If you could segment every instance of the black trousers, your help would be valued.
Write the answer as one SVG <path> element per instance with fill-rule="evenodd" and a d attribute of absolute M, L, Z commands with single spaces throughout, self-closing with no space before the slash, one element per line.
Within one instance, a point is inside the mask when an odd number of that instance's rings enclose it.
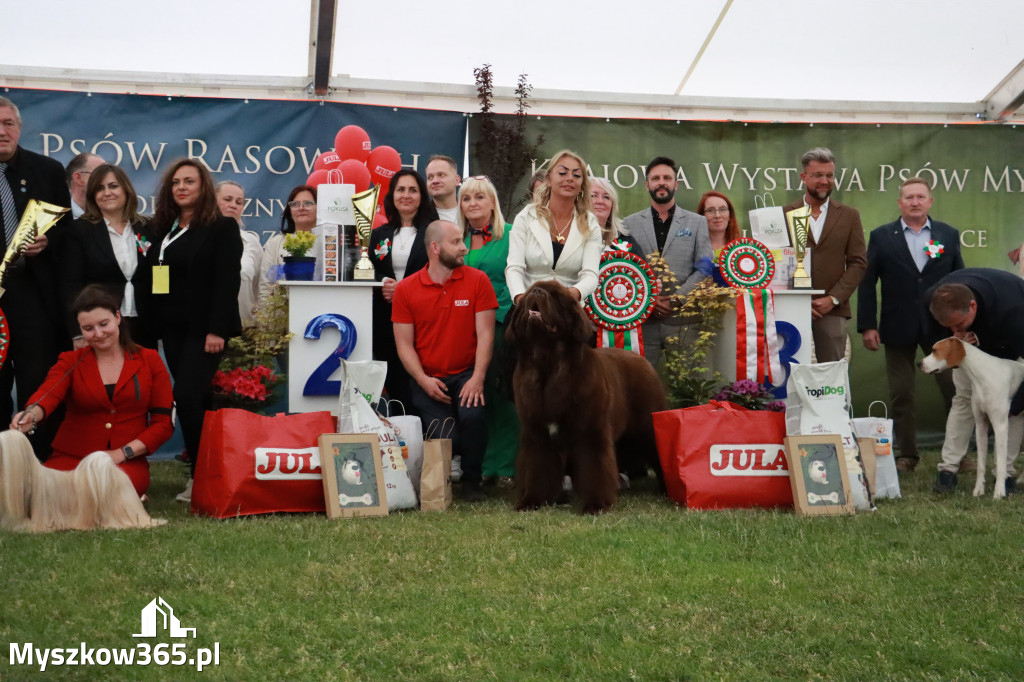
<path fill-rule="evenodd" d="M 471 482 L 479 482 L 482 478 L 482 463 L 488 436 L 486 420 L 486 410 L 485 406 L 466 407 L 459 404 L 459 395 L 466 382 L 473 376 L 472 368 L 458 374 L 444 377 L 436 377 L 446 385 L 448 395 L 451 399 L 451 404 L 446 404 L 435 400 L 426 394 L 414 380 L 409 381 L 413 404 L 417 408 L 425 432 L 429 429 L 431 423 L 436 420 L 441 423 L 448 418 L 455 419 L 455 426 L 451 436 L 453 455 L 461 456 L 463 480 Z"/>
<path fill-rule="evenodd" d="M 186 333 L 180 334 L 165 332 L 163 336 L 164 350 L 170 372 L 174 380 L 173 393 L 184 442 L 190 457 L 193 475 L 199 453 L 199 447 L 205 412 L 209 404 L 209 394 L 211 381 L 218 368 L 223 353 L 205 353 L 205 334 L 198 336 Z"/>
<path fill-rule="evenodd" d="M 71 349 L 70 341 L 64 329 L 46 314 L 43 300 L 34 294 L 32 282 L 16 280 L 5 293 L 0 303 L 6 317 L 10 334 L 7 357 L 0 371 L 0 419 L 4 419 L 4 429 L 15 412 L 24 409 L 27 401 L 41 385 L 61 352 Z M 47 459 L 51 451 L 51 443 L 63 419 L 64 410 L 62 405 L 52 414 L 47 414 L 34 435 L 29 437 L 36 455 L 42 462 Z M 11 392 L 16 386 L 18 406 L 16 411 Z"/>

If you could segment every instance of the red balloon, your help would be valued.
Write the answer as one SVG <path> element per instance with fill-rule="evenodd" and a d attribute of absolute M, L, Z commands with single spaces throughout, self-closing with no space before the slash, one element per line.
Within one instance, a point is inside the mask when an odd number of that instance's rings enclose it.
<path fill-rule="evenodd" d="M 317 158 L 313 167 L 314 171 L 319 170 L 329 170 L 334 168 L 341 164 L 342 160 L 340 156 L 335 151 L 329 151 L 321 154 Z"/>
<path fill-rule="evenodd" d="M 337 169 L 342 173 L 344 184 L 351 184 L 355 185 L 355 192 L 358 193 L 369 189 L 370 183 L 370 175 L 364 163 L 353 159 L 349 159 L 342 162 Z"/>
<path fill-rule="evenodd" d="M 321 184 L 328 182 L 328 171 L 323 169 L 315 170 L 308 177 L 306 184 L 314 187 L 318 187 Z"/>
<path fill-rule="evenodd" d="M 365 164 L 369 170 L 371 179 L 376 184 L 390 183 L 391 178 L 401 169 L 401 158 L 399 153 L 391 147 L 387 146 L 379 146 L 372 150 Z"/>
<path fill-rule="evenodd" d="M 388 222 L 386 216 L 382 213 L 377 213 L 374 218 L 372 227 L 375 229 L 376 228 L 386 224 Z"/>
<path fill-rule="evenodd" d="M 354 125 L 348 125 L 339 130 L 335 139 L 335 150 L 342 160 L 354 159 L 361 163 L 366 161 L 371 152 L 371 145 L 369 136 L 361 127 Z"/>
<path fill-rule="evenodd" d="M 314 187 L 318 187 L 322 184 L 341 184 L 343 179 L 341 171 L 336 168 L 328 170 L 315 170 L 308 178 L 306 184 Z"/>

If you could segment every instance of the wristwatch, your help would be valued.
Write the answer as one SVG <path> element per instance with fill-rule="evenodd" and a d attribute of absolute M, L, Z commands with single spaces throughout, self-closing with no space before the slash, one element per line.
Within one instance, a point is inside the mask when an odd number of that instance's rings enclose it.
<path fill-rule="evenodd" d="M 121 447 L 126 460 L 130 460 L 135 457 L 135 453 L 133 449 L 128 445 Z"/>
<path fill-rule="evenodd" d="M 841 304 L 838 298 L 834 296 L 830 296 L 830 298 L 836 308 L 837 307 Z"/>

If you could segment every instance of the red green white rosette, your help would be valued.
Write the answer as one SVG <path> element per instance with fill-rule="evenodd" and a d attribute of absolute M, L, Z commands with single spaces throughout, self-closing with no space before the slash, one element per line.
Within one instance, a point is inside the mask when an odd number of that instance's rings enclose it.
<path fill-rule="evenodd" d="M 719 257 L 719 267 L 725 281 L 735 288 L 765 288 L 770 282 L 774 274 L 774 260 L 768 248 L 759 241 L 745 237 L 731 241 L 723 247 Z"/>
<path fill-rule="evenodd" d="M 585 311 L 600 328 L 612 331 L 626 331 L 640 326 L 652 313 L 661 285 L 650 266 L 641 256 L 625 251 L 610 251 L 603 254 L 598 276 L 598 289 L 585 300 Z"/>

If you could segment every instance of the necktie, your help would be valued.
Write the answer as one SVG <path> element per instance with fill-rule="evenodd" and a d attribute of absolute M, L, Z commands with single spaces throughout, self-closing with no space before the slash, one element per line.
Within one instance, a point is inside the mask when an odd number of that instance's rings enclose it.
<path fill-rule="evenodd" d="M 0 208 L 2 212 L 6 244 L 11 244 L 18 224 L 18 216 L 13 194 L 9 183 L 6 177 L 7 164 L 0 161 Z"/>

